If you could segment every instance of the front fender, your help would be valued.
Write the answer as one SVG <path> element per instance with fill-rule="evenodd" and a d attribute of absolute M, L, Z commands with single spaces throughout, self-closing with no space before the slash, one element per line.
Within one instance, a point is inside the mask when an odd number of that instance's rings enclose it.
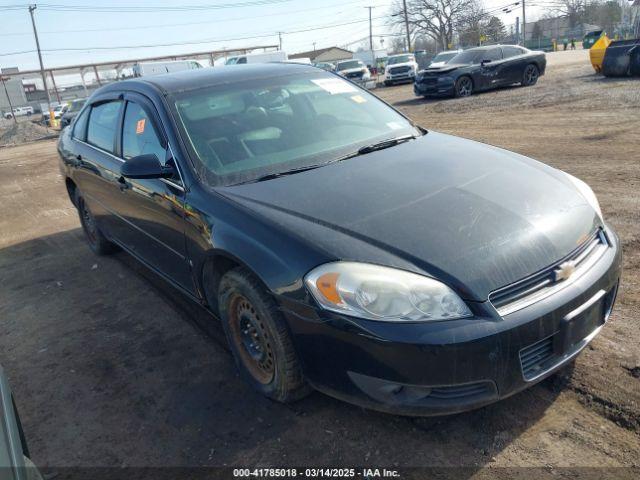
<path fill-rule="evenodd" d="M 215 192 L 197 186 L 187 194 L 185 205 L 186 219 L 185 234 L 187 254 L 191 262 L 194 281 L 201 299 L 206 300 L 204 276 L 205 266 L 211 261 L 215 270 L 216 263 L 229 261 L 245 267 L 255 275 L 272 294 L 299 297 L 305 295 L 301 279 L 309 270 L 318 264 L 333 260 L 327 253 L 320 250 L 274 222 L 259 216 L 247 208 Z"/>

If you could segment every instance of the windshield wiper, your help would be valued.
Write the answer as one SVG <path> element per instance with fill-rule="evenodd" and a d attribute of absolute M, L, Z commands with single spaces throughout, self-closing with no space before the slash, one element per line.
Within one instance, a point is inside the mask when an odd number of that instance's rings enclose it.
<path fill-rule="evenodd" d="M 332 162 L 323 162 L 325 163 L 316 164 L 288 170 L 282 172 L 278 172 L 270 173 L 263 175 L 251 180 L 244 182 L 239 183 L 254 183 L 273 179 L 288 175 L 296 174 L 297 173 L 314 169 L 319 168 L 326 165 Z"/>
<path fill-rule="evenodd" d="M 361 155 L 388 148 L 410 140 L 418 138 L 417 136 L 413 135 L 405 135 L 385 140 L 369 145 L 361 147 L 357 152 L 358 155 Z"/>
<path fill-rule="evenodd" d="M 245 182 L 240 182 L 240 184 L 253 183 L 269 180 L 310 170 L 322 167 L 329 164 L 336 163 L 351 158 L 394 146 L 419 137 L 415 135 L 404 135 L 361 147 L 356 151 L 334 160 L 326 162 L 279 172 L 269 173 Z"/>

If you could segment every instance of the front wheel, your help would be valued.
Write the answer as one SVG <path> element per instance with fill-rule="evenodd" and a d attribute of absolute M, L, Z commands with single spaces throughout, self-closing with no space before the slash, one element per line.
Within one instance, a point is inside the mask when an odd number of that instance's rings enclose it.
<path fill-rule="evenodd" d="M 310 390 L 303 378 L 302 371 L 285 321 L 273 300 L 253 275 L 243 268 L 236 268 L 226 273 L 221 280 L 218 292 L 218 303 L 223 327 L 237 366 L 243 378 L 256 390 L 265 396 L 280 402 L 290 402 L 304 397 Z"/>
<path fill-rule="evenodd" d="M 459 98 L 466 97 L 470 96 L 473 92 L 473 83 L 470 77 L 466 76 L 462 76 L 456 81 L 455 88 L 455 97 Z"/>
<path fill-rule="evenodd" d="M 116 245 L 109 241 L 100 230 L 96 223 L 95 218 L 90 210 L 83 197 L 80 195 L 78 190 L 76 190 L 74 202 L 78 210 L 82 227 L 89 246 L 94 253 L 98 255 L 106 255 L 115 252 L 117 249 Z"/>
<path fill-rule="evenodd" d="M 532 64 L 528 64 L 523 73 L 522 86 L 531 86 L 536 84 L 538 80 L 539 76 L 539 71 L 537 66 Z"/>

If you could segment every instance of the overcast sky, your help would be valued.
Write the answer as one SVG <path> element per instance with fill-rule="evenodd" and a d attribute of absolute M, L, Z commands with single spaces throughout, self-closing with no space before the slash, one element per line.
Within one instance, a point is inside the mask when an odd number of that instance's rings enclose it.
<path fill-rule="evenodd" d="M 35 15 L 46 67 L 202 51 L 207 50 L 258 45 L 277 45 L 279 31 L 283 32 L 283 48 L 288 54 L 303 51 L 320 48 L 352 42 L 368 37 L 368 11 L 365 6 L 373 6 L 373 34 L 393 33 L 387 25 L 389 12 L 394 0 L 162 0 L 49 0 L 50 3 L 40 3 Z M 30 18 L 26 4 L 20 7 L 21 0 L 0 0 L 0 68 L 17 66 L 22 70 L 39 68 Z M 489 11 L 505 5 L 514 4 L 514 0 L 484 0 L 485 5 Z M 515 7 L 512 13 L 499 15 L 509 27 L 521 13 L 520 7 Z M 165 46 L 144 48 L 142 45 L 159 45 Z M 27 53 L 11 55 L 4 54 L 23 51 Z M 379 37 L 374 41 L 379 48 Z M 385 45 L 391 41 L 387 36 Z M 56 49 L 78 49 L 61 51 Z"/>

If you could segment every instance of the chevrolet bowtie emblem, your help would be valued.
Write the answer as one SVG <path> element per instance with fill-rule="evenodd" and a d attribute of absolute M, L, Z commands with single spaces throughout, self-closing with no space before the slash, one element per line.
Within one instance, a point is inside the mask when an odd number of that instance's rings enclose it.
<path fill-rule="evenodd" d="M 568 278 L 575 272 L 576 268 L 575 263 L 568 261 L 563 263 L 557 268 L 553 271 L 554 275 L 554 279 L 556 282 L 569 279 Z"/>

